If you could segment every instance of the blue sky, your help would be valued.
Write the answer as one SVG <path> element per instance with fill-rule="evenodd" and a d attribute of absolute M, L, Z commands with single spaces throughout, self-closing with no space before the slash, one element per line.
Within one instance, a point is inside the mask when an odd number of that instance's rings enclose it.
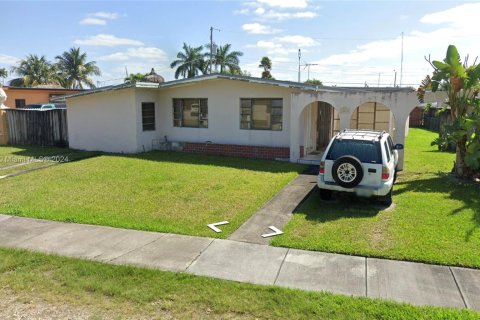
<path fill-rule="evenodd" d="M 259 62 L 262 56 L 269 56 L 273 62 L 272 74 L 277 79 L 297 81 L 298 72 L 298 49 L 302 50 L 301 65 L 301 80 L 307 80 L 309 70 L 304 64 L 311 64 L 309 77 L 323 80 L 327 85 L 393 85 L 396 71 L 399 85 L 401 64 L 401 33 L 404 32 L 404 58 L 402 85 L 417 85 L 431 69 L 423 57 L 429 54 L 436 59 L 442 59 L 449 44 L 456 44 L 462 56 L 468 53 L 474 57 L 480 54 L 480 2 L 446 1 L 324 1 L 302 0 L 254 0 L 249 1 L 116 1 L 48 2 L 44 1 L 26 2 L 1 1 L 3 29 L 0 50 L 0 67 L 9 68 L 30 53 L 44 55 L 50 60 L 73 46 L 80 46 L 88 55 L 88 60 L 95 60 L 102 71 L 102 76 L 95 79 L 101 85 L 121 83 L 127 67 L 129 73 L 147 72 L 153 67 L 168 80 L 173 80 L 173 71 L 169 66 L 184 43 L 197 46 L 208 43 L 210 26 L 215 26 L 214 39 L 217 44 L 231 43 L 233 49 L 244 52 L 240 66 L 255 76 L 260 76 Z"/>

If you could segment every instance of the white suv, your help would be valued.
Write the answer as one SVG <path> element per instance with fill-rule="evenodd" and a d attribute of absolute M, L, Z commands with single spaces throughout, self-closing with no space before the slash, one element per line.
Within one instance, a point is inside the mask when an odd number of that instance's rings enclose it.
<path fill-rule="evenodd" d="M 320 195 L 323 200 L 330 200 L 332 191 L 351 192 L 364 197 L 377 196 L 383 204 L 390 205 L 392 201 L 392 188 L 396 179 L 398 156 L 397 150 L 403 149 L 403 145 L 399 144 L 394 146 L 390 135 L 385 132 L 345 129 L 332 138 L 321 160 L 319 174 L 317 178 L 317 183 L 320 190 Z"/>

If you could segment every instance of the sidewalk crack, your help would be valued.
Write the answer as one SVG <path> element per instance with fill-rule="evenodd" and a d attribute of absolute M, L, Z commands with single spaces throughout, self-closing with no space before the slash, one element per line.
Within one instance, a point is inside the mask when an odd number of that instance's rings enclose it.
<path fill-rule="evenodd" d="M 455 276 L 451 267 L 449 265 L 448 269 L 449 269 L 458 290 L 462 299 L 462 301 L 466 309 L 470 309 L 467 304 L 464 296 L 461 290 L 457 280 Z"/>
<path fill-rule="evenodd" d="M 279 269 L 276 275 L 275 279 L 273 283 L 274 285 L 276 284 L 282 268 L 283 268 L 284 263 L 289 252 L 290 252 L 290 248 L 288 248 L 283 259 Z"/>

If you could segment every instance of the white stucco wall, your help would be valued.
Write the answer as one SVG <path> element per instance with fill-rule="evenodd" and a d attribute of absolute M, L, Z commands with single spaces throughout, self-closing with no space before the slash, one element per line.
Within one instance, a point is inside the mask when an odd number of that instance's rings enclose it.
<path fill-rule="evenodd" d="M 67 100 L 67 111 L 69 142 L 70 148 L 94 151 L 121 152 L 129 153 L 138 152 L 136 115 L 134 106 L 135 102 L 135 98 L 134 89 L 124 89 L 122 90 L 111 91 L 95 94 L 69 98 Z"/>
<path fill-rule="evenodd" d="M 166 134 L 169 141 L 184 142 L 203 142 L 210 141 L 216 144 L 232 144 L 279 147 L 288 147 L 290 143 L 290 98 L 292 89 L 261 84 L 254 84 L 242 81 L 236 81 L 221 79 L 216 79 L 170 88 L 163 88 L 158 91 L 158 105 L 156 105 L 157 131 L 157 137 L 163 139 Z M 240 98 L 283 98 L 283 126 L 282 131 L 261 130 L 248 130 L 240 129 Z M 173 127 L 173 98 L 208 98 L 208 128 Z M 142 144 L 151 144 L 150 137 L 145 135 Z M 137 101 L 141 104 L 141 99 L 148 99 L 147 95 L 141 98 L 137 94 Z"/>

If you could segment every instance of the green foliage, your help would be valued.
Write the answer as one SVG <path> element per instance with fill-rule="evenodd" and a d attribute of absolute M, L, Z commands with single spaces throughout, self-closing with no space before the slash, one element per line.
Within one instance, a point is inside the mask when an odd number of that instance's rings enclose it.
<path fill-rule="evenodd" d="M 304 82 L 307 84 L 316 85 L 318 86 L 322 86 L 323 85 L 322 81 L 314 78 L 312 79 L 310 79 Z"/>
<path fill-rule="evenodd" d="M 47 60 L 45 56 L 38 56 L 34 54 L 29 54 L 25 59 L 21 59 L 18 65 L 11 68 L 11 72 L 21 77 L 14 79 L 10 82 L 11 86 L 25 87 L 29 87 L 46 84 L 59 84 L 59 80 L 57 76 L 57 71 L 56 67 Z"/>
<path fill-rule="evenodd" d="M 142 81 L 145 77 L 148 74 L 137 73 L 135 74 L 131 74 L 127 77 L 124 79 L 124 83 L 134 83 L 138 81 Z"/>
<path fill-rule="evenodd" d="M 419 101 L 423 102 L 426 90 L 430 89 L 434 92 L 441 89 L 446 91 L 448 98 L 447 104 L 450 108 L 450 113 L 453 121 L 453 125 L 448 127 L 446 135 L 437 139 L 434 143 L 442 147 L 449 139 L 453 139 L 456 144 L 456 149 L 457 155 L 453 170 L 456 175 L 461 178 L 474 178 L 480 175 L 480 145 L 478 119 L 480 111 L 479 95 L 480 85 L 480 65 L 474 64 L 468 67 L 468 56 L 462 64 L 460 55 L 457 49 L 454 45 L 449 45 L 445 58 L 442 61 L 426 59 L 434 69 L 432 76 L 427 76 L 417 91 Z"/>
<path fill-rule="evenodd" d="M 202 52 L 204 46 L 192 47 L 183 42 L 183 51 L 177 52 L 177 59 L 172 62 L 170 66 L 172 68 L 177 68 L 175 72 L 175 79 L 177 79 L 181 76 L 184 78 L 190 78 L 196 76 L 201 72 L 206 74 L 206 64 L 204 59 L 206 54 Z"/>
<path fill-rule="evenodd" d="M 8 71 L 4 68 L 0 68 L 0 78 L 4 78 L 8 77 Z"/>
<path fill-rule="evenodd" d="M 191 47 L 185 43 L 183 45 L 183 52 L 178 52 L 177 59 L 170 64 L 171 68 L 176 68 L 175 77 L 177 79 L 181 76 L 184 78 L 190 78 L 199 75 L 200 73 L 205 74 L 210 73 L 210 66 L 220 68 L 219 72 L 228 74 L 243 75 L 238 63 L 240 62 L 239 57 L 243 56 L 243 52 L 237 51 L 231 51 L 231 44 L 226 44 L 217 48 L 215 53 L 212 56 L 210 52 L 210 44 L 206 45 L 207 52 L 203 52 L 204 46 Z"/>
<path fill-rule="evenodd" d="M 85 85 L 91 88 L 96 88 L 91 76 L 94 75 L 98 76 L 101 75 L 100 69 L 96 66 L 96 62 L 94 61 L 87 62 L 87 53 L 81 53 L 80 48 L 71 47 L 69 51 L 65 51 L 61 55 L 54 57 L 57 61 L 55 66 L 58 71 L 58 76 L 60 84 L 65 88 L 76 89 L 83 89 Z"/>
<path fill-rule="evenodd" d="M 271 76 L 272 63 L 270 59 L 266 56 L 263 56 L 261 60 L 259 66 L 259 68 L 263 68 L 263 71 L 261 77 L 263 79 L 273 79 L 272 74 Z"/>

